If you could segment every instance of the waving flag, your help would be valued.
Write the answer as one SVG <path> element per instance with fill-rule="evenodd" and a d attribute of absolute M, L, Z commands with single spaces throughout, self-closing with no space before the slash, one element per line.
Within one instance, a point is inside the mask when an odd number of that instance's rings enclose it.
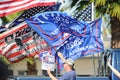
<path fill-rule="evenodd" d="M 52 11 L 54 12 L 47 12 L 39 14 L 36 15 L 28 19 L 26 19 L 26 21 L 30 27 L 31 27 L 45 40 L 50 46 L 56 50 L 59 49 L 59 48 L 69 36 L 69 34 L 67 33 L 61 32 L 59 28 L 61 26 L 68 26 L 72 24 L 72 19 L 65 14 L 57 11 Z M 66 16 L 66 19 L 62 18 Z"/>
<path fill-rule="evenodd" d="M 98 19 L 90 23 L 83 22 L 81 22 L 86 24 L 86 25 L 90 30 L 90 34 L 85 37 L 79 36 L 81 37 L 71 35 L 66 41 L 68 42 L 62 46 L 58 51 L 62 53 L 65 58 L 73 58 L 71 59 L 75 60 L 82 57 L 92 54 L 94 54 L 98 52 L 103 52 L 104 50 L 103 42 L 101 38 L 102 38 L 101 33 L 101 23 L 102 19 L 100 19 L 102 18 Z M 58 57 L 57 56 L 58 68 L 60 70 L 64 69 L 63 68 L 63 65 L 62 60 Z"/>
<path fill-rule="evenodd" d="M 103 43 L 101 37 L 102 39 L 101 32 L 101 25 L 102 19 L 100 19 L 102 18 L 98 19 L 90 23 L 87 24 L 90 24 L 86 26 L 89 27 L 90 31 L 90 34 L 86 37 L 79 37 L 71 35 L 67 40 L 67 43 L 62 47 L 61 47 L 60 51 L 63 53 L 66 58 L 73 58 L 71 59 L 75 60 L 82 57 L 87 55 L 97 53 L 95 52 L 100 52 L 104 51 Z"/>
<path fill-rule="evenodd" d="M 103 44 L 101 38 L 101 24 L 102 20 L 101 18 L 90 23 L 87 23 L 83 21 L 77 21 L 77 20 L 72 18 L 66 14 L 61 12 L 55 11 L 53 12 L 47 12 L 39 14 L 36 15 L 28 19 L 26 19 L 26 21 L 30 27 L 32 27 L 41 37 L 45 39 L 45 41 L 49 43 L 50 46 L 56 50 L 58 50 L 63 53 L 63 55 L 67 58 L 73 58 L 71 59 L 75 60 L 79 58 L 87 55 L 96 53 L 97 52 L 102 52 L 104 48 L 103 49 Z M 66 33 L 67 35 L 68 36 L 64 37 Z"/>
<path fill-rule="evenodd" d="M 45 41 L 39 36 L 38 35 L 31 27 L 27 27 L 29 26 L 24 22 L 20 24 L 0 34 L 0 55 L 1 55 L 5 56 L 8 60 L 9 61 L 12 63 L 17 62 L 25 58 L 26 57 L 33 57 L 38 54 L 39 54 L 39 52 L 43 49 L 48 48 L 47 42 L 46 44 Z"/>
<path fill-rule="evenodd" d="M 77 36 L 82 36 L 86 37 L 88 35 L 84 35 L 90 33 L 90 29 L 87 28 L 85 24 L 81 23 L 75 19 L 71 18 L 70 16 L 65 13 L 63 13 L 58 11 L 54 11 L 52 12 L 47 12 L 39 14 L 36 15 L 28 19 L 26 19 L 26 21 L 30 27 L 32 27 L 40 36 L 46 40 L 51 47 L 55 48 L 55 50 L 59 49 L 59 48 L 64 41 L 69 37 L 69 33 L 74 35 Z M 76 34 L 75 32 L 71 31 L 73 30 L 75 31 L 74 27 L 75 25 L 76 31 L 78 28 L 76 28 L 77 27 L 79 27 L 79 29 Z"/>
<path fill-rule="evenodd" d="M 60 3 L 55 3 L 57 4 L 54 4 L 46 6 L 39 6 L 31 8 L 25 11 L 12 22 L 9 26 L 9 28 L 13 27 L 21 23 L 22 21 L 23 23 L 26 18 L 29 18 L 33 16 L 38 13 L 49 11 L 58 11 L 60 6 Z"/>
<path fill-rule="evenodd" d="M 38 35 L 34 30 L 29 27 L 28 26 L 24 21 L 24 19 L 29 18 L 37 13 L 41 12 L 50 11 L 55 11 L 59 9 L 59 7 L 60 3 L 56 4 L 54 4 L 46 6 L 40 6 L 29 9 L 22 13 L 22 15 L 21 15 L 16 19 L 13 22 L 9 27 L 11 28 L 7 30 L 9 31 L 3 32 L 5 33 L 0 34 L 0 53 L 2 53 L 1 55 L 5 56 L 11 63 L 17 62 L 25 58 L 26 57 L 32 57 L 41 52 L 44 50 L 46 50 L 49 46 L 44 39 L 43 39 L 39 36 Z M 15 35 L 14 36 L 12 43 L 15 43 L 13 44 L 7 44 L 6 42 L 6 38 L 11 35 Z M 3 31 L 3 29 L 0 30 Z"/>
<path fill-rule="evenodd" d="M 47 1 L 33 0 L 3 0 L 5 1 L 0 1 L 0 17 L 2 17 L 13 13 L 16 12 L 23 10 L 24 10 L 37 6 L 46 6 L 50 5 L 55 4 L 55 2 Z"/>

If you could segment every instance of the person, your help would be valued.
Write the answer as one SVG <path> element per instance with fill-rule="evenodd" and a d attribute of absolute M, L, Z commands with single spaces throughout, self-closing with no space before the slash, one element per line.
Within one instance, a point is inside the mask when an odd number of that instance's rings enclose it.
<path fill-rule="evenodd" d="M 14 34 L 10 35 L 5 38 L 5 41 L 8 45 L 14 42 L 14 41 L 13 37 L 14 39 L 13 35 Z"/>
<path fill-rule="evenodd" d="M 108 62 L 109 69 L 110 68 L 115 75 L 119 78 L 120 78 L 120 72 L 116 69 L 110 64 L 110 59 Z"/>
<path fill-rule="evenodd" d="M 0 80 L 7 80 L 8 76 L 9 76 L 9 72 L 8 67 L 1 59 L 0 61 Z"/>
<path fill-rule="evenodd" d="M 62 77 L 61 75 L 61 77 L 57 79 L 51 72 L 49 68 L 48 67 L 47 72 L 49 76 L 52 80 L 76 80 L 76 72 L 73 67 L 74 65 L 74 61 L 73 60 L 69 58 L 65 60 L 65 59 L 62 54 L 63 53 L 58 52 L 58 56 L 62 59 L 64 68 L 65 72 L 66 71 L 63 75 Z"/>

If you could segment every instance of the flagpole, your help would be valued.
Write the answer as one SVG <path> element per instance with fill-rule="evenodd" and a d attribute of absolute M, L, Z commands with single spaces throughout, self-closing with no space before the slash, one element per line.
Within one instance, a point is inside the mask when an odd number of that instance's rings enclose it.
<path fill-rule="evenodd" d="M 95 19 L 95 9 L 94 2 L 90 3 L 92 4 L 92 19 L 90 20 L 94 21 Z M 96 67 L 95 63 L 94 54 L 91 56 L 93 56 L 93 60 L 94 72 L 94 76 L 96 76 L 96 72 L 95 67 Z"/>
<path fill-rule="evenodd" d="M 94 56 L 95 58 L 94 54 L 92 55 L 93 59 L 94 71 L 94 76 L 96 76 L 96 72 L 95 67 L 96 67 L 95 62 Z"/>

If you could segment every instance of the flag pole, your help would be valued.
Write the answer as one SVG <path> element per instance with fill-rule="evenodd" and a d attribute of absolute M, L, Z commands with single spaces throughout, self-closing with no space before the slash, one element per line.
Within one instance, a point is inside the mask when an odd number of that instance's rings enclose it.
<path fill-rule="evenodd" d="M 94 2 L 91 3 L 92 7 L 92 19 L 90 20 L 94 21 L 95 19 L 95 9 Z M 96 76 L 96 70 L 95 59 L 94 60 L 95 57 L 93 53 L 92 57 L 93 55 L 93 60 L 94 72 L 94 76 Z"/>

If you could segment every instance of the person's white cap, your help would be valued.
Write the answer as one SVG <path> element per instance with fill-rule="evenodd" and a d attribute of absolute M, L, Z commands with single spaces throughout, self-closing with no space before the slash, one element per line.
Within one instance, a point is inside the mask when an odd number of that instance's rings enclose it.
<path fill-rule="evenodd" d="M 63 62 L 72 66 L 74 65 L 74 60 L 70 59 L 70 58 L 67 59 Z"/>

